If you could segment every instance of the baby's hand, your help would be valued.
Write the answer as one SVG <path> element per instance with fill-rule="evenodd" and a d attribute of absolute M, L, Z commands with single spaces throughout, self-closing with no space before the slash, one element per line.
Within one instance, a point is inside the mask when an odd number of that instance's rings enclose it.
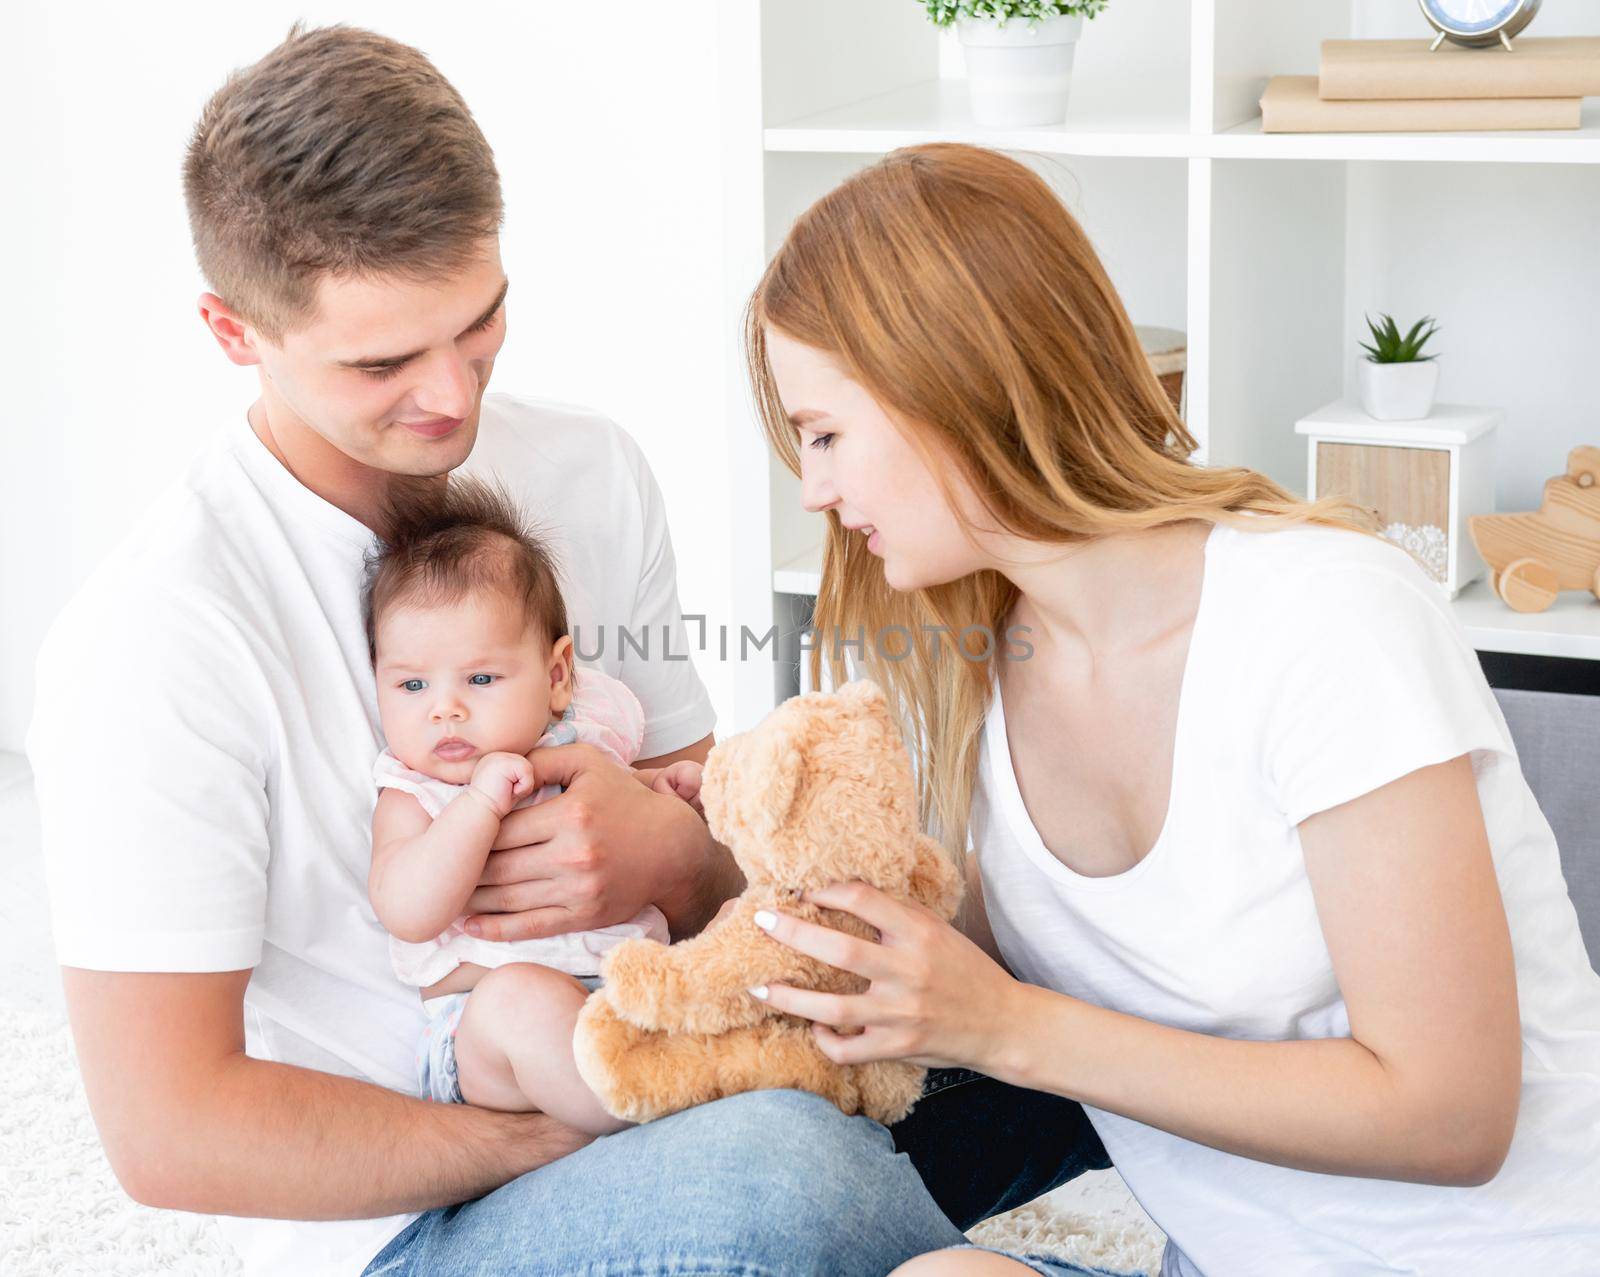
<path fill-rule="evenodd" d="M 534 788 L 534 776 L 532 766 L 527 757 L 507 752 L 492 752 L 478 759 L 469 785 L 503 818 Z"/>
<path fill-rule="evenodd" d="M 704 816 L 699 797 L 702 778 L 702 764 L 689 760 L 681 760 L 657 771 L 650 787 L 656 792 L 664 794 L 674 794 L 692 806 L 697 813 Z"/>

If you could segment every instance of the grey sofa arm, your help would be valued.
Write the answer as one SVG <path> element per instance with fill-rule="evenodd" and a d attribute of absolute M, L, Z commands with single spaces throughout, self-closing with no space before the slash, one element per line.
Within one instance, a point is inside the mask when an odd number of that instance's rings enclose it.
<path fill-rule="evenodd" d="M 1575 906 L 1592 965 L 1600 971 L 1600 696 L 1495 688 L 1495 692 L 1520 757 L 1523 772 L 1556 837 L 1569 893 Z"/>

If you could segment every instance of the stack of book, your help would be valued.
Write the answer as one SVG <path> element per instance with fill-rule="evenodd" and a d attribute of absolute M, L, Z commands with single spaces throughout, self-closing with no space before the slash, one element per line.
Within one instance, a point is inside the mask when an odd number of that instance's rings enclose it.
<path fill-rule="evenodd" d="M 1273 76 L 1260 100 L 1263 132 L 1401 132 L 1577 129 L 1583 97 L 1600 94 L 1600 37 L 1518 38 L 1513 52 L 1499 48 L 1473 49 L 1446 43 L 1430 53 L 1428 40 L 1328 40 L 1322 44 L 1319 76 Z"/>

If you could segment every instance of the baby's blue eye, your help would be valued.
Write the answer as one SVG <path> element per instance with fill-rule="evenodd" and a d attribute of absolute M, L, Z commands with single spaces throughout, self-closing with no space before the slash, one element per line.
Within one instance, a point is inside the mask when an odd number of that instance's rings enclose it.
<path fill-rule="evenodd" d="M 486 674 L 475 674 L 469 677 L 469 683 L 476 686 L 486 686 L 493 682 L 493 676 Z"/>
<path fill-rule="evenodd" d="M 423 690 L 427 683 L 420 679 L 409 679 L 402 682 L 401 688 L 408 692 L 417 692 Z"/>

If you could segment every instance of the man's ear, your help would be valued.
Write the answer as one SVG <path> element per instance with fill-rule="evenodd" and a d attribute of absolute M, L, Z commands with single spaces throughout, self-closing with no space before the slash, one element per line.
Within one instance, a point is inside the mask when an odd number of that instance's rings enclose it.
<path fill-rule="evenodd" d="M 256 348 L 259 337 L 247 324 L 245 320 L 229 307 L 215 293 L 202 293 L 197 303 L 200 316 L 228 359 L 238 366 L 252 366 L 260 364 L 261 358 Z"/>
<path fill-rule="evenodd" d="M 574 679 L 572 655 L 573 651 L 573 642 L 570 636 L 564 635 L 553 644 L 548 671 L 551 683 L 550 709 L 553 715 L 558 717 L 565 713 L 572 700 L 574 688 Z"/>

